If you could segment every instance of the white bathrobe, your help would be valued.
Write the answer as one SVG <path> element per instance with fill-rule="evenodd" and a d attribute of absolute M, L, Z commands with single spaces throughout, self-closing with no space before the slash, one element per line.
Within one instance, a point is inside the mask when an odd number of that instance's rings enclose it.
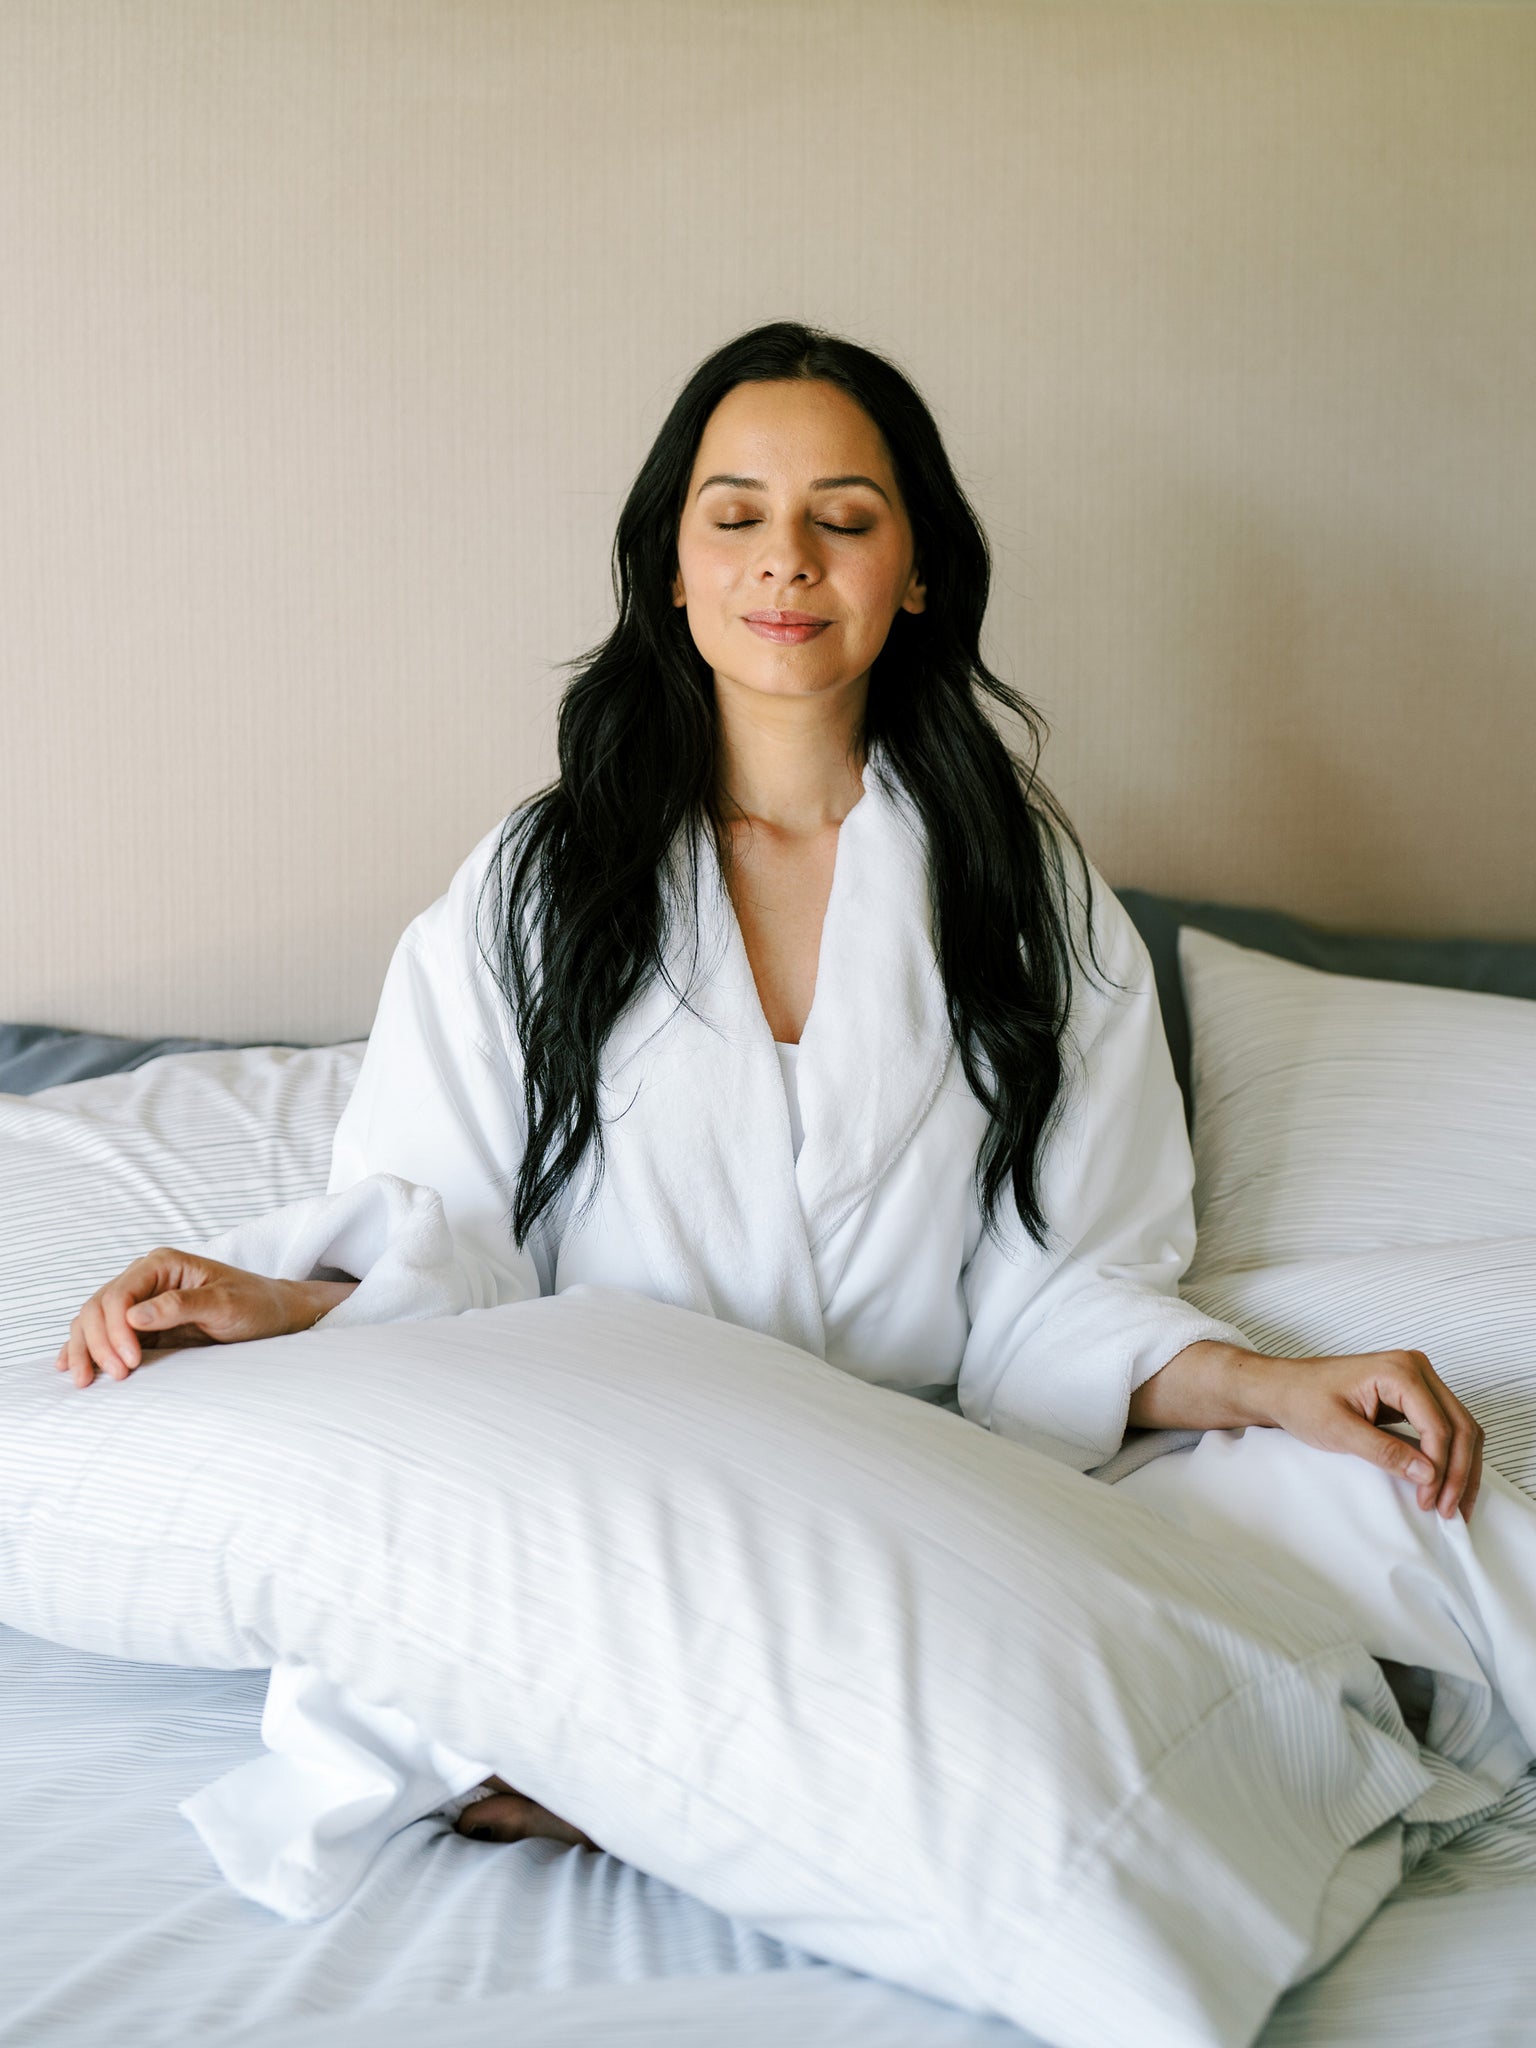
<path fill-rule="evenodd" d="M 795 1158 L 783 1074 L 718 867 L 706 850 L 698 968 L 677 939 L 668 964 L 690 991 L 687 1008 L 658 980 L 618 1023 L 605 1055 L 606 1166 L 590 1204 L 590 1163 L 555 1224 L 524 1251 L 513 1244 L 507 1216 L 525 1141 L 521 1058 L 509 1015 L 476 943 L 475 907 L 501 828 L 477 845 L 443 897 L 408 926 L 389 968 L 358 1082 L 335 1135 L 329 1202 L 298 1204 L 219 1239 L 229 1258 L 300 1277 L 331 1267 L 363 1281 L 327 1322 L 366 1322 L 494 1306 L 584 1282 L 620 1286 L 778 1336 L 872 1382 L 957 1404 L 968 1417 L 1084 1469 L 1106 1460 L 1122 1441 L 1130 1393 L 1188 1344 L 1209 1336 L 1245 1343 L 1242 1333 L 1179 1300 L 1176 1286 L 1194 1251 L 1193 1165 L 1147 952 L 1125 910 L 1095 873 L 1094 926 L 1100 960 L 1124 992 L 1076 982 L 1068 1030 L 1084 1071 L 1043 1160 L 1042 1199 L 1054 1242 L 1038 1249 L 1005 1199 L 996 1235 L 984 1233 L 974 1176 L 987 1115 L 968 1087 L 953 1043 L 933 941 L 920 825 L 874 776 L 841 828 L 813 1002 L 795 1062 L 804 1143 Z M 452 1249 L 433 1228 L 430 1190 L 439 1195 Z M 478 937 L 494 943 L 489 907 Z"/>
<path fill-rule="evenodd" d="M 911 807 L 872 773 L 841 829 L 811 1010 L 794 1063 L 802 1141 L 796 1155 L 785 1079 L 717 864 L 706 848 L 697 960 L 677 928 L 668 965 L 688 1005 L 658 980 L 619 1021 L 604 1055 L 605 1167 L 593 1192 L 590 1159 L 553 1224 L 520 1251 L 507 1221 L 525 1138 L 521 1057 L 510 1017 L 480 950 L 495 945 L 492 890 L 477 928 L 477 905 L 501 828 L 479 842 L 443 896 L 406 929 L 389 968 L 357 1085 L 336 1133 L 328 1194 L 244 1224 L 207 1247 L 228 1262 L 287 1278 L 341 1270 L 362 1283 L 326 1320 L 361 1323 L 485 1308 L 588 1282 L 623 1287 L 778 1336 L 870 1381 L 955 1405 L 969 1418 L 1083 1470 L 1102 1466 L 1122 1444 L 1132 1390 L 1200 1338 L 1248 1341 L 1179 1298 L 1176 1286 L 1194 1251 L 1193 1163 L 1147 952 L 1125 910 L 1094 871 L 1093 927 L 1107 987 L 1078 975 L 1068 1018 L 1068 1107 L 1044 1150 L 1040 1186 L 1052 1242 L 1038 1248 L 1005 1199 L 995 1231 L 984 1231 L 974 1172 L 987 1121 L 956 1056 L 933 939 L 921 828 Z M 309 1895 L 323 1861 L 339 1904 L 385 1835 L 480 1781 L 484 1767 L 439 1750 L 402 1718 L 340 1695 L 312 1672 L 279 1667 L 263 1728 L 272 1751 L 186 1804 L 226 1875 L 250 1895 L 287 1911 L 290 1873 L 301 1868 Z M 1385 1636 L 1378 1653 L 1418 1665 L 1412 1629 Z M 1499 1767 L 1506 1780 L 1530 1752 L 1511 1736 Z"/>

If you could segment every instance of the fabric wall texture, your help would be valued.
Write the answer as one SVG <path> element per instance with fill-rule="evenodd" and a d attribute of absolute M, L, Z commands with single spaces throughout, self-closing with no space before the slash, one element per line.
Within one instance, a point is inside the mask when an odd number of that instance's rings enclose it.
<path fill-rule="evenodd" d="M 635 0 L 5 0 L 0 41 L 0 1017 L 133 1032 L 324 1040 L 366 1031 L 393 941 L 494 819 L 550 774 L 561 667 L 605 629 L 611 525 L 633 472 L 683 375 L 717 342 L 766 317 L 805 316 L 894 353 L 928 393 L 996 549 L 990 654 L 1052 724 L 1044 767 L 1110 879 L 1378 931 L 1536 938 L 1536 695 L 1536 7 L 1464 4 L 1028 4 L 1028 0 Z"/>

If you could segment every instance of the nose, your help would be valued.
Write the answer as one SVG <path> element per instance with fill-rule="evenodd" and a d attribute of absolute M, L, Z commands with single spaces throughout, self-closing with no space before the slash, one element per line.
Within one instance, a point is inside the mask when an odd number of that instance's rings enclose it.
<path fill-rule="evenodd" d="M 763 529 L 753 567 L 754 578 L 761 584 L 787 587 L 812 585 L 820 580 L 822 568 L 813 540 L 799 521 L 770 521 Z"/>

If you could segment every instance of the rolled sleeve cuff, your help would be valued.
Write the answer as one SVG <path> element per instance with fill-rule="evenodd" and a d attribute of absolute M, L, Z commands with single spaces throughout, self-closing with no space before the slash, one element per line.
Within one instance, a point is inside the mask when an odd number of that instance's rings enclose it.
<path fill-rule="evenodd" d="M 988 1423 L 993 1430 L 1085 1472 L 1108 1461 L 1125 1440 L 1131 1394 L 1190 1344 L 1208 1339 L 1253 1349 L 1245 1333 L 1174 1295 L 1156 1293 L 1128 1282 L 1105 1279 L 1060 1305 L 1005 1372 L 992 1397 Z"/>

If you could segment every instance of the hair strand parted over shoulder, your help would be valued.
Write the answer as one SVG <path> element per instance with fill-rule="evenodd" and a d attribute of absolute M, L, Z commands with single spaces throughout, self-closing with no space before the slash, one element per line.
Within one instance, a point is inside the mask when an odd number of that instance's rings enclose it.
<path fill-rule="evenodd" d="M 687 486 L 706 424 L 719 402 L 741 382 L 812 378 L 841 387 L 867 412 L 884 438 L 908 513 L 928 600 L 922 613 L 898 612 L 870 675 L 864 741 L 871 768 L 889 771 L 915 804 L 926 832 L 935 935 L 951 1023 L 968 1083 L 992 1119 L 977 1165 L 978 1191 L 990 1222 L 1007 1184 L 1027 1232 L 1043 1246 L 1049 1228 L 1039 1202 L 1038 1160 L 1067 1096 L 1063 1048 L 1075 957 L 1062 841 L 1074 848 L 1082 874 L 1084 927 L 1094 963 L 1089 865 L 1070 821 L 1035 772 L 1047 728 L 1033 707 L 985 666 L 979 644 L 991 577 L 987 539 L 954 473 L 932 414 L 905 374 L 874 351 L 796 322 L 771 322 L 730 341 L 700 364 L 673 403 L 620 513 L 612 556 L 617 619 L 606 641 L 576 661 L 558 713 L 558 779 L 510 816 L 485 882 L 498 893 L 490 923 L 499 943 L 487 961 L 511 1010 L 524 1054 L 527 1137 L 510 1219 L 518 1244 L 551 1213 L 590 1148 L 601 1173 L 600 1060 L 611 1026 L 665 965 L 667 901 L 662 866 L 677 847 L 696 883 L 702 834 L 718 834 L 714 681 L 670 595 Z M 1014 718 L 1027 736 L 1028 762 L 1011 754 L 988 710 Z"/>

